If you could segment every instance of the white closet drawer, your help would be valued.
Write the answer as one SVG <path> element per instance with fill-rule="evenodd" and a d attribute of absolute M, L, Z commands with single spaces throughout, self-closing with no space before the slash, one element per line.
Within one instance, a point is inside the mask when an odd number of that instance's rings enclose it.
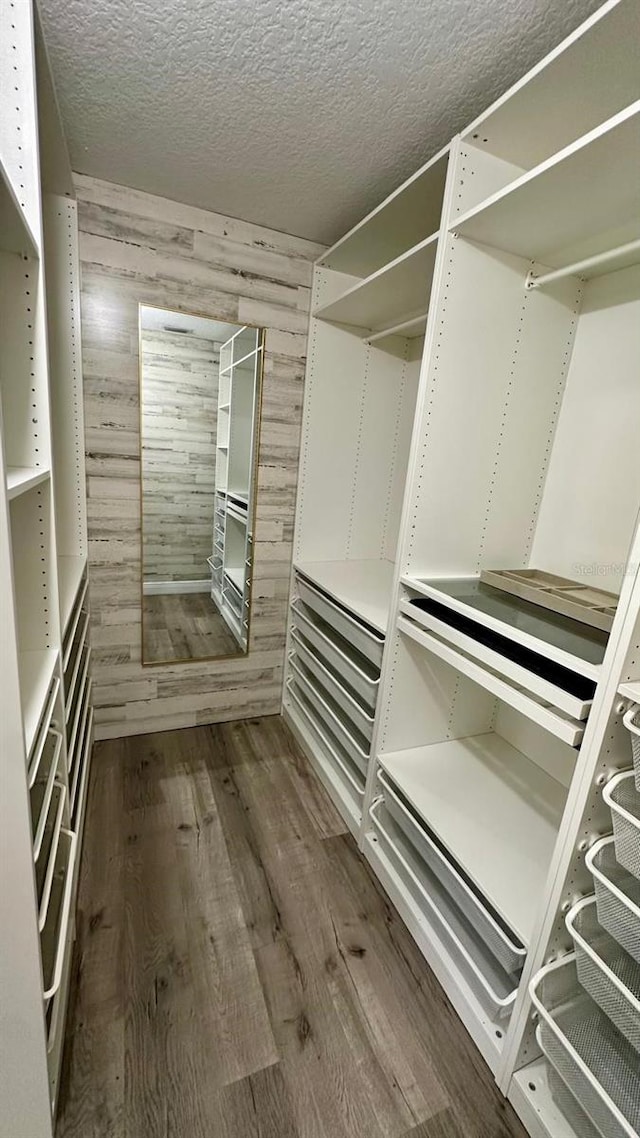
<path fill-rule="evenodd" d="M 467 880 L 463 872 L 428 831 L 422 822 L 418 820 L 404 800 L 402 795 L 384 772 L 379 771 L 378 780 L 382 788 L 386 810 L 448 894 L 465 916 L 471 923 L 489 951 L 507 973 L 520 972 L 526 956 L 526 949 L 498 916 L 491 911 L 486 901 Z"/>
<path fill-rule="evenodd" d="M 584 988 L 636 1050 L 640 1053 L 640 964 L 625 952 L 615 939 L 602 928 L 597 918 L 595 896 L 581 899 L 566 916 L 566 927 L 574 942 L 578 978 Z"/>
<path fill-rule="evenodd" d="M 335 701 L 344 712 L 349 720 L 364 737 L 370 743 L 373 732 L 374 718 L 358 700 L 348 692 L 338 679 L 324 663 L 316 656 L 311 648 L 305 644 L 298 632 L 294 631 L 292 637 L 296 658 L 303 663 L 308 671 L 318 680 L 322 687 Z"/>
<path fill-rule="evenodd" d="M 73 702 L 69 710 L 67 738 L 68 742 L 68 766 L 70 774 L 73 767 L 78 731 L 78 726 L 80 722 L 88 682 L 91 651 L 88 647 L 83 650 L 80 677 L 75 686 Z"/>
<path fill-rule="evenodd" d="M 404 835 L 389 816 L 383 801 L 378 799 L 369 810 L 376 837 L 399 877 L 411 892 L 425 917 L 477 994 L 490 1017 L 495 1020 L 510 1016 L 517 994 L 517 983 L 499 965 L 477 933 L 473 925 L 458 908 L 435 875 L 416 858 Z"/>
<path fill-rule="evenodd" d="M 304 638 L 317 652 L 321 660 L 343 678 L 371 709 L 375 709 L 380 683 L 380 669 L 354 650 L 351 644 L 326 624 L 310 610 L 304 610 L 300 601 L 296 601 L 292 606 L 293 625 L 303 634 Z"/>
<path fill-rule="evenodd" d="M 81 618 L 87 615 L 87 606 L 88 582 L 85 580 L 81 588 L 74 606 L 67 630 L 64 640 L 63 653 L 63 670 L 66 672 Z"/>
<path fill-rule="evenodd" d="M 328 624 L 352 644 L 354 648 L 379 667 L 381 666 L 384 646 L 384 636 L 361 622 L 332 600 L 301 576 L 297 574 L 296 579 L 298 592 L 302 602 L 315 612 Z"/>
<path fill-rule="evenodd" d="M 52 885 L 47 921 L 41 935 L 41 948 L 43 975 L 43 998 L 46 1006 L 55 995 L 61 982 L 71 914 L 72 894 L 75 861 L 77 852 L 77 838 L 75 833 L 64 829 L 61 833 Z"/>
<path fill-rule="evenodd" d="M 58 770 L 63 738 L 59 732 L 49 728 L 38 764 L 30 773 L 29 785 L 33 840 L 34 860 L 38 859 L 44 835 L 56 777 Z"/>
<path fill-rule="evenodd" d="M 575 963 L 576 956 L 572 953 L 540 970 L 531 983 L 531 997 L 540 1017 L 540 1023 L 536 1034 L 540 1047 L 602 1135 L 608 1138 L 637 1138 L 640 1125 L 640 1089 L 638 1054 L 615 1028 L 609 1019 L 579 985 Z"/>
<path fill-rule="evenodd" d="M 437 615 L 407 600 L 400 601 L 400 609 L 403 614 L 465 653 L 503 675 L 509 680 L 579 720 L 587 719 L 592 706 L 595 683 L 494 632 L 483 625 L 437 603 L 424 598 L 417 598 L 422 605 L 429 604 Z"/>
<path fill-rule="evenodd" d="M 71 716 L 78 688 L 78 682 L 83 670 L 87 650 L 86 639 L 89 623 L 89 614 L 85 614 L 78 630 L 69 662 L 64 674 L 65 698 L 65 712 L 67 723 Z"/>
<path fill-rule="evenodd" d="M 320 721 L 314 708 L 296 686 L 295 681 L 288 681 L 287 692 L 296 713 L 300 718 L 316 743 L 325 761 L 336 770 L 346 784 L 357 801 L 361 803 L 365 789 L 364 772 L 354 764 L 350 757 L 332 733 L 327 729 L 326 724 Z"/>
<path fill-rule="evenodd" d="M 516 710 L 520 712 L 572 747 L 578 746 L 584 734 L 585 726 L 583 722 L 575 720 L 563 713 L 538 701 L 518 687 L 510 683 L 453 649 L 433 635 L 423 630 L 404 617 L 398 619 L 399 631 Z"/>
<path fill-rule="evenodd" d="M 289 661 L 294 682 L 314 710 L 321 724 L 325 724 L 338 741 L 356 767 L 366 775 L 369 759 L 369 747 L 367 743 L 345 719 L 341 709 L 330 696 L 325 694 L 312 676 L 294 660 Z"/>
<path fill-rule="evenodd" d="M 66 802 L 66 787 L 60 782 L 55 782 L 45 827 L 44 834 L 35 864 L 36 889 L 38 902 L 38 912 L 39 930 L 43 929 L 47 919 L 53 880 Z"/>
<path fill-rule="evenodd" d="M 92 736 L 94 711 L 87 702 L 86 717 L 83 722 L 79 754 L 73 776 L 70 799 L 70 807 L 73 821 L 76 826 L 78 807 L 83 797 L 83 792 L 86 785 L 87 774 L 90 763 L 90 754 L 92 743 Z M 90 690 L 87 697 L 90 698 Z"/>

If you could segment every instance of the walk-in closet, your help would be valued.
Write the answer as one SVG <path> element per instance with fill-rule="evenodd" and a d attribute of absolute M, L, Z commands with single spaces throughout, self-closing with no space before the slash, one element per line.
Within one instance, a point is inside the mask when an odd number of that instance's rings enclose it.
<path fill-rule="evenodd" d="M 442 0 L 412 9 L 384 0 L 377 20 L 305 1 L 285 13 L 238 5 L 232 27 L 223 5 L 170 4 L 161 24 L 139 1 L 106 0 L 101 12 L 52 0 L 0 0 L 0 548 L 2 653 L 0 695 L 0 1138 L 640 1138 L 640 289 L 640 6 L 636 0 L 517 6 L 494 0 L 455 20 Z"/>

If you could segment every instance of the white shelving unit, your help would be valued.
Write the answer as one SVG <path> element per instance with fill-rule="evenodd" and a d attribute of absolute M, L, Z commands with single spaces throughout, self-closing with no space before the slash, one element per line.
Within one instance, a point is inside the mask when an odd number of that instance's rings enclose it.
<path fill-rule="evenodd" d="M 52 1138 L 75 929 L 75 899 L 92 738 L 89 682 L 76 683 L 74 701 L 81 707 L 85 726 L 81 756 L 74 751 L 65 704 L 71 699 L 70 676 L 65 661 L 75 615 L 86 603 L 87 540 L 86 536 L 77 230 L 71 173 L 37 14 L 30 4 L 0 3 L 0 68 L 3 78 L 0 100 L 0 401 L 0 560 L 3 648 L 0 706 L 2 771 L 0 890 L 2 927 L 12 933 L 2 938 L 0 965 L 0 1002 L 7 1045 L 0 1068 L 0 1116 L 6 1133 Z M 81 626 L 86 640 L 88 618 Z"/>
<path fill-rule="evenodd" d="M 350 829 L 532 1138 L 634 1137 L 640 1093 L 616 1067 L 616 1026 L 599 1015 L 588 1047 L 580 1080 L 533 1022 L 534 1001 L 555 979 L 538 970 L 574 947 L 564 918 L 578 898 L 595 891 L 585 856 L 599 836 L 611 833 L 612 818 L 601 791 L 616 770 L 631 769 L 630 743 L 620 712 L 640 698 L 639 457 L 635 436 L 640 410 L 637 364 L 640 357 L 640 73 L 637 66 L 640 8 L 630 0 L 611 0 L 437 156 L 319 260 L 314 274 L 284 713 Z M 610 591 L 620 599 L 610 633 L 519 600 L 480 582 L 482 570 L 535 569 Z M 366 660 L 380 669 L 372 736 L 358 740 L 347 699 Z M 590 1006 L 570 968 L 559 967 L 576 1017 Z M 640 1038 L 636 1003 L 628 1000 L 621 1019 Z M 603 1076 L 590 1056 L 606 1051 L 612 1069 Z M 640 916 L 635 929 L 626 929 L 626 946 L 640 943 Z M 571 1025 L 571 1039 L 582 1039 L 580 1020 Z"/>
<path fill-rule="evenodd" d="M 249 642 L 252 552 L 254 517 L 254 482 L 262 377 L 264 333 L 257 328 L 246 326 L 241 328 L 221 347 L 220 356 L 216 450 L 216 490 L 212 555 L 209 563 L 211 571 L 211 596 L 242 650 L 246 652 Z"/>

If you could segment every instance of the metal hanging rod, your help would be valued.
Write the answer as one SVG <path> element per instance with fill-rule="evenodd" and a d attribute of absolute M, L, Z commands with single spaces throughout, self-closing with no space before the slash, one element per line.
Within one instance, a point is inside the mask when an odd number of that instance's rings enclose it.
<path fill-rule="evenodd" d="M 555 280 L 561 279 L 570 275 L 578 275 L 583 271 L 614 261 L 631 253 L 640 252 L 640 239 L 636 239 L 613 249 L 592 256 L 575 263 L 538 276 L 531 272 L 527 276 L 525 288 L 530 289 L 538 288 Z"/>

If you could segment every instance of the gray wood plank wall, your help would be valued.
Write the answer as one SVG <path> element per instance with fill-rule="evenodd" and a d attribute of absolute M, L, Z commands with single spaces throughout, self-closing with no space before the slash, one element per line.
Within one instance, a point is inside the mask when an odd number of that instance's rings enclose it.
<path fill-rule="evenodd" d="M 294 237 L 80 175 L 76 180 L 81 235 L 83 350 L 94 691 L 98 739 L 278 712 L 280 703 L 312 266 L 322 247 Z M 142 668 L 140 661 L 141 562 L 138 352 L 138 302 L 195 312 L 231 322 L 265 326 L 266 339 L 250 655 L 220 662 Z"/>
<path fill-rule="evenodd" d="M 141 333 L 142 377 L 143 563 L 145 582 L 193 581 L 206 580 L 210 574 L 207 559 L 212 554 L 218 393 L 219 344 L 192 334 L 187 335 L 155 329 L 143 329 Z"/>

